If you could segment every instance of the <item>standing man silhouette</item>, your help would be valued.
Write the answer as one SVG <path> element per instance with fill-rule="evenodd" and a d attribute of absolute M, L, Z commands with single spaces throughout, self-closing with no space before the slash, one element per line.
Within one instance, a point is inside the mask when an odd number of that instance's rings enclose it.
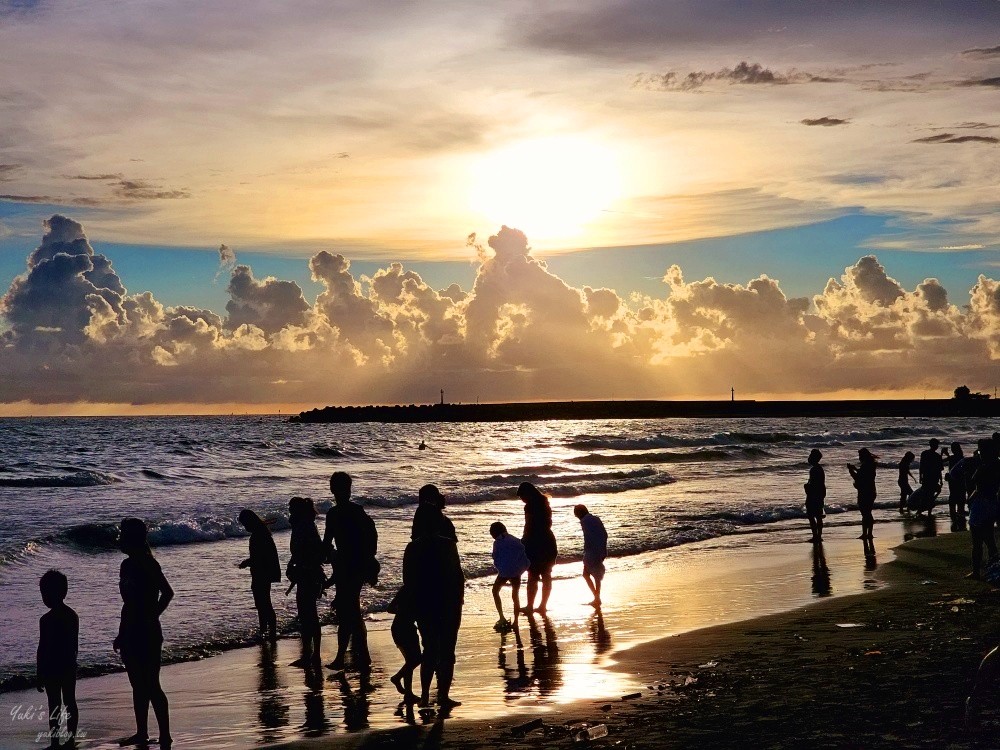
<path fill-rule="evenodd" d="M 344 670 L 347 648 L 351 646 L 355 665 L 360 671 L 368 671 L 371 661 L 367 641 L 367 633 L 362 614 L 360 598 L 364 584 L 374 585 L 378 580 L 379 564 L 376 559 L 377 545 L 377 532 L 374 522 L 360 505 L 351 501 L 352 478 L 345 472 L 336 472 L 330 476 L 330 489 L 336 504 L 327 512 L 324 541 L 333 569 L 332 579 L 336 586 L 335 607 L 338 619 L 338 646 L 336 656 L 327 667 L 337 671 Z"/>

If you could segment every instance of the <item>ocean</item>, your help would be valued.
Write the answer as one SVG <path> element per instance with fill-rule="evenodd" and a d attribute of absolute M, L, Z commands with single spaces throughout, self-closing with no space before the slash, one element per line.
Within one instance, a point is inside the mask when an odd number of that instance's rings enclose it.
<path fill-rule="evenodd" d="M 120 608 L 116 525 L 123 516 L 140 516 L 151 526 L 150 542 L 177 595 L 163 618 L 166 661 L 188 660 L 249 643 L 256 625 L 247 572 L 236 567 L 247 553 L 247 536 L 235 518 L 246 506 L 271 519 L 283 565 L 288 555 L 287 500 L 295 494 L 314 498 L 321 513 L 329 506 L 328 476 L 339 469 L 353 475 L 355 495 L 377 522 L 382 573 L 378 588 L 366 590 L 365 607 L 370 612 L 382 611 L 400 583 L 401 559 L 420 485 L 433 481 L 447 497 L 466 574 L 471 579 L 491 574 L 489 524 L 500 519 L 516 535 L 523 525 L 522 504 L 514 495 L 519 482 L 532 481 L 551 497 L 560 561 L 580 560 L 583 540 L 571 507 L 581 501 L 602 518 L 610 535 L 610 555 L 624 557 L 712 538 L 735 540 L 800 527 L 807 536 L 802 485 L 807 477 L 806 456 L 814 446 L 823 450 L 828 482 L 828 524 L 856 523 L 855 494 L 845 466 L 864 445 L 880 456 L 878 519 L 898 518 L 895 464 L 907 449 L 919 455 L 930 437 L 961 442 L 969 454 L 977 437 L 991 434 L 999 426 L 981 419 L 768 419 L 569 421 L 474 424 L 294 424 L 279 416 L 232 416 L 228 417 L 30 418 L 0 421 L 0 691 L 24 688 L 33 674 L 38 618 L 45 611 L 36 586 L 42 572 L 57 567 L 69 577 L 68 603 L 80 613 L 80 673 L 97 674 L 121 668 L 112 648 Z M 292 628 L 293 603 L 276 585 L 273 596 L 283 628 Z"/>

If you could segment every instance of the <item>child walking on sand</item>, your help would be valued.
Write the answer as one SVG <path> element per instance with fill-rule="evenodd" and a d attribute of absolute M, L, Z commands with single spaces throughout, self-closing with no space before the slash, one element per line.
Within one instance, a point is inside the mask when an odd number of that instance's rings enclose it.
<path fill-rule="evenodd" d="M 809 473 L 808 480 L 804 487 L 806 494 L 806 510 L 812 533 L 811 542 L 822 542 L 822 536 L 825 513 L 824 507 L 826 494 L 825 471 L 821 464 L 823 454 L 819 450 L 814 448 L 810 453 L 807 460 L 809 467 Z"/>
<path fill-rule="evenodd" d="M 512 621 L 508 621 L 504 616 L 500 595 L 503 586 L 509 583 L 512 590 L 513 614 L 513 623 L 517 622 L 521 610 L 519 596 L 521 577 L 528 569 L 529 563 L 523 542 L 508 533 L 505 525 L 500 522 L 494 522 L 489 529 L 494 541 L 492 555 L 498 574 L 492 588 L 494 601 L 499 617 L 494 629 L 501 633 L 512 629 Z"/>
<path fill-rule="evenodd" d="M 422 651 L 417 627 L 415 610 L 404 586 L 397 593 L 386 609 L 394 616 L 391 626 L 391 637 L 404 659 L 404 663 L 398 671 L 390 677 L 390 681 L 403 696 L 404 701 L 408 706 L 417 703 L 419 699 L 413 691 L 413 672 L 422 663 Z"/>
<path fill-rule="evenodd" d="M 77 613 L 63 602 L 68 592 L 68 581 L 64 574 L 56 570 L 48 570 L 40 579 L 39 586 L 42 600 L 50 610 L 39 619 L 40 635 L 37 653 L 37 690 L 46 693 L 49 708 L 50 748 L 75 747 L 78 724 L 78 712 L 75 694 L 79 624 Z M 61 721 L 65 715 L 67 722 L 65 733 L 61 730 Z M 60 739 L 67 741 L 60 745 Z"/>
<path fill-rule="evenodd" d="M 589 512 L 585 505 L 580 504 L 575 506 L 574 513 L 580 521 L 584 539 L 583 568 L 583 577 L 594 597 L 590 605 L 600 610 L 601 604 L 601 586 L 605 571 L 604 561 L 607 556 L 607 532 L 600 518 Z"/>

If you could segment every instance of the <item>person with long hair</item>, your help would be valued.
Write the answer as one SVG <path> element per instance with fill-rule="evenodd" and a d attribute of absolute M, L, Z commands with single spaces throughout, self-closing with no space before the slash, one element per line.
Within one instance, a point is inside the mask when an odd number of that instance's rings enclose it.
<path fill-rule="evenodd" d="M 914 477 L 911 470 L 912 464 L 916 457 L 913 452 L 907 451 L 898 465 L 898 478 L 897 483 L 900 489 L 900 499 L 899 508 L 900 512 L 904 512 L 907 508 L 907 500 L 913 493 L 913 489 L 908 481 Z"/>
<path fill-rule="evenodd" d="M 525 482 L 518 487 L 517 495 L 524 503 L 525 524 L 522 539 L 529 561 L 525 613 L 536 611 L 545 614 L 551 591 L 551 573 L 557 557 L 557 544 L 552 529 L 552 513 L 548 498 L 531 483 Z M 537 611 L 533 604 L 541 581 L 541 598 Z"/>
<path fill-rule="evenodd" d="M 290 557 L 285 573 L 296 592 L 296 603 L 302 646 L 302 658 L 292 662 L 292 666 L 307 667 L 320 667 L 321 630 L 317 606 L 318 599 L 322 595 L 325 579 L 323 568 L 325 553 L 315 522 L 316 512 L 312 499 L 294 496 L 289 503 L 289 521 L 291 526 Z"/>
<path fill-rule="evenodd" d="M 848 469 L 857 491 L 858 507 L 862 517 L 862 535 L 858 538 L 865 539 L 872 539 L 874 523 L 873 512 L 877 495 L 876 484 L 876 457 L 866 448 L 861 448 L 858 452 L 860 463 L 856 466 L 848 463 Z"/>
<path fill-rule="evenodd" d="M 163 636 L 159 618 L 172 600 L 174 593 L 152 553 L 147 540 L 147 525 L 139 518 L 126 518 L 121 521 L 119 547 L 127 558 L 121 562 L 119 588 L 123 603 L 119 632 L 113 643 L 114 651 L 120 652 L 133 692 L 133 704 L 137 733 L 121 741 L 122 745 L 148 745 L 148 709 L 152 705 L 160 732 L 159 746 L 168 750 L 172 743 L 170 732 L 168 702 L 159 680 L 162 655 Z"/>
<path fill-rule="evenodd" d="M 420 706 L 429 706 L 431 682 L 436 675 L 437 689 L 437 705 L 443 712 L 461 704 L 450 696 L 454 673 L 457 641 L 461 623 L 465 581 L 455 541 L 442 535 L 439 512 L 431 506 L 419 505 L 415 513 L 411 541 L 405 549 L 403 560 L 403 588 L 410 598 L 424 651 L 420 665 L 421 691 Z"/>
<path fill-rule="evenodd" d="M 251 588 L 255 605 L 258 615 L 261 640 L 268 639 L 273 645 L 277 640 L 277 618 L 271 599 L 271 585 L 281 580 L 281 570 L 277 550 L 268 524 L 250 509 L 244 509 L 239 513 L 238 520 L 250 534 L 249 545 L 249 556 L 238 565 L 242 569 L 249 568 L 251 573 Z"/>

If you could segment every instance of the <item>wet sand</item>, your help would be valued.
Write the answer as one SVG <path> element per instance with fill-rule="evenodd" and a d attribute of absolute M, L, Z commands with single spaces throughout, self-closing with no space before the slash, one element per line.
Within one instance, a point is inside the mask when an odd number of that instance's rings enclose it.
<path fill-rule="evenodd" d="M 754 663 L 777 680 L 761 694 L 773 707 L 756 706 L 749 715 L 782 717 L 785 705 L 804 694 L 778 678 L 785 671 L 803 672 L 810 666 L 801 659 L 842 656 L 871 635 L 874 602 L 890 602 L 915 586 L 917 594 L 940 595 L 940 587 L 906 583 L 862 597 L 838 598 L 802 609 L 823 594 L 846 595 L 882 588 L 885 575 L 866 559 L 854 525 L 831 526 L 823 548 L 828 576 L 806 540 L 808 533 L 798 521 L 765 533 L 726 538 L 610 561 L 602 616 L 583 603 L 590 599 L 576 565 L 559 566 L 548 618 L 522 619 L 517 635 L 500 636 L 491 629 L 496 617 L 486 578 L 469 582 L 453 695 L 464 702 L 444 724 L 434 716 L 405 716 L 387 678 L 398 666 L 399 656 L 391 642 L 385 615 L 368 624 L 375 667 L 371 691 L 365 691 L 351 671 L 343 682 L 286 666 L 299 655 L 297 640 L 285 639 L 276 648 L 241 649 L 197 662 L 169 666 L 162 670 L 178 747 L 249 747 L 307 739 L 305 745 L 412 742 L 412 735 L 356 730 L 401 728 L 404 733 L 430 731 L 447 744 L 470 747 L 515 741 L 509 727 L 537 717 L 552 728 L 572 718 L 606 716 L 612 733 L 640 743 L 651 738 L 632 734 L 633 727 L 664 720 L 663 703 L 702 710 L 717 701 L 721 712 L 704 726 L 707 733 L 734 709 L 729 681 L 740 685 L 741 695 L 764 689 L 768 682 L 749 678 L 744 665 Z M 123 674 L 79 681 L 78 692 L 87 747 L 106 747 L 132 730 L 129 689 Z M 886 562 L 905 535 L 929 531 L 923 523 L 887 523 L 876 526 L 878 562 Z M 0 729 L 0 747 L 32 746 L 38 722 L 8 718 Z M 842 629 L 830 626 L 830 607 L 864 607 L 866 628 Z M 40 705 L 40 694 L 31 692 L 0 695 L 5 718 L 15 706 Z M 699 680 L 685 689 L 649 690 L 647 686 L 693 674 Z M 885 567 L 904 582 L 921 575 L 908 562 Z M 795 619 L 812 617 L 813 628 L 830 630 L 815 648 L 803 645 L 818 639 Z M 555 736 L 540 729 L 517 741 L 543 745 Z M 332 657 L 333 632 L 324 631 L 324 657 Z M 689 741 L 696 738 L 694 719 L 684 720 Z M 643 692 L 638 701 L 621 702 L 621 695 Z M 950 544 L 947 537 L 931 540 L 931 549 Z M 963 554 L 968 541 L 953 535 Z M 717 660 L 718 670 L 696 667 Z M 778 612 L 771 620 L 745 621 Z M 697 630 L 722 623 L 732 624 L 712 630 Z M 839 700 L 845 693 L 840 686 L 832 691 Z M 671 721 L 681 720 L 672 707 Z M 682 732 L 676 725 L 662 731 Z"/>

